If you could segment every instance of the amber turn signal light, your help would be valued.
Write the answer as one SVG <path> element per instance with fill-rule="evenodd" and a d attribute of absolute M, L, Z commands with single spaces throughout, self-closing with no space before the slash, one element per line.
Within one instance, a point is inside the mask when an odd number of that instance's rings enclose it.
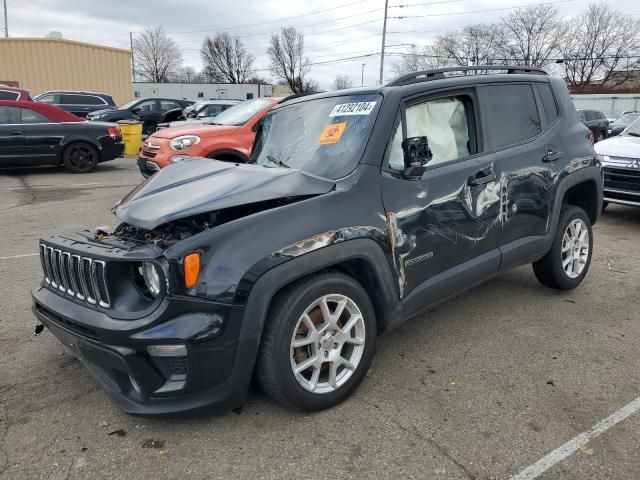
<path fill-rule="evenodd" d="M 184 268 L 184 272 L 185 284 L 187 288 L 192 288 L 196 285 L 198 278 L 200 270 L 200 253 L 193 252 L 185 256 L 183 264 Z"/>

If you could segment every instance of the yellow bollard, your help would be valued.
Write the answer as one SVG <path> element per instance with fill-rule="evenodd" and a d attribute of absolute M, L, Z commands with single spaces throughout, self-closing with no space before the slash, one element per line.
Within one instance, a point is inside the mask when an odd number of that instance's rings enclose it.
<path fill-rule="evenodd" d="M 121 130 L 125 146 L 124 149 L 124 154 L 127 156 L 137 156 L 141 146 L 142 140 L 142 129 L 143 125 L 142 123 L 134 120 L 125 120 L 117 122 Z"/>

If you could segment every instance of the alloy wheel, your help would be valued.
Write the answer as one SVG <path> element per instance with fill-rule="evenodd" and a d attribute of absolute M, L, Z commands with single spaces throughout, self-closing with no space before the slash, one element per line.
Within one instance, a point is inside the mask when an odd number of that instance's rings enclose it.
<path fill-rule="evenodd" d="M 290 362 L 293 373 L 299 385 L 309 392 L 320 394 L 334 392 L 346 383 L 356 370 L 363 356 L 365 341 L 365 323 L 360 309 L 350 298 L 339 294 L 329 294 L 318 299 L 308 306 L 297 322 L 291 339 L 290 352 Z"/>
<path fill-rule="evenodd" d="M 577 278 L 583 271 L 587 263 L 589 252 L 589 234 L 588 229 L 584 222 L 580 219 L 572 219 L 568 225 L 563 236 L 561 252 L 562 266 L 566 274 L 570 278 Z"/>

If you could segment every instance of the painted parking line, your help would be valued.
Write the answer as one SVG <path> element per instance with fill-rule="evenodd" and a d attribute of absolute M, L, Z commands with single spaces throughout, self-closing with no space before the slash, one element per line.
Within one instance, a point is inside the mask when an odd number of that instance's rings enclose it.
<path fill-rule="evenodd" d="M 612 414 L 597 424 L 589 430 L 581 433 L 550 453 L 511 478 L 510 480 L 533 480 L 550 468 L 571 455 L 581 447 L 602 434 L 634 413 L 640 411 L 640 396 L 633 401 Z"/>
<path fill-rule="evenodd" d="M 0 257 L 0 260 L 6 260 L 20 258 L 28 257 L 37 256 L 40 254 L 38 253 L 29 253 L 31 254 L 26 254 L 16 255 L 10 256 Z"/>

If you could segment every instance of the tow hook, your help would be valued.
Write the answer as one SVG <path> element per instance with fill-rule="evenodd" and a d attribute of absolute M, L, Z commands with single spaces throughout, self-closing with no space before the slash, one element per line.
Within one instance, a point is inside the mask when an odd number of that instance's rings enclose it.
<path fill-rule="evenodd" d="M 36 325 L 34 331 L 34 336 L 38 336 L 43 330 L 44 329 L 44 325 L 38 321 L 37 320 Z"/>

